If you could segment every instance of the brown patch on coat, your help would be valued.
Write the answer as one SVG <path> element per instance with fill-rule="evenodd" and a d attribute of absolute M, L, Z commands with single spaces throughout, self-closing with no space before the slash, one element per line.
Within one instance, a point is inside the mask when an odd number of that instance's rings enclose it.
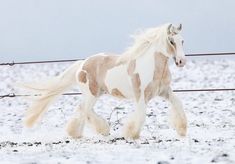
<path fill-rule="evenodd" d="M 131 78 L 132 85 L 134 93 L 136 100 L 137 101 L 139 101 L 141 95 L 140 84 L 141 86 L 141 81 L 138 73 L 134 73 L 136 66 L 136 60 L 131 60 L 128 65 L 127 72 L 128 74 Z"/>
<path fill-rule="evenodd" d="M 86 72 L 82 70 L 81 72 L 80 70 L 79 77 L 79 81 L 83 83 L 86 83 L 87 81 Z"/>
<path fill-rule="evenodd" d="M 129 61 L 131 62 L 129 63 L 127 73 L 128 71 L 128 75 L 132 75 L 134 72 L 136 65 L 136 60 L 131 60 L 133 61 Z"/>
<path fill-rule="evenodd" d="M 136 100 L 138 102 L 140 98 L 141 94 L 141 88 L 140 90 L 141 81 L 138 73 L 134 74 L 131 76 L 131 78 L 132 84 Z"/>
<path fill-rule="evenodd" d="M 125 98 L 125 97 L 116 87 L 114 90 L 113 88 L 111 94 L 115 97 L 121 98 Z"/>
<path fill-rule="evenodd" d="M 154 88 L 156 87 L 155 83 L 151 82 L 147 85 L 147 86 L 144 91 L 144 98 L 146 103 L 153 97 L 155 93 L 154 92 Z"/>
<path fill-rule="evenodd" d="M 144 91 L 145 102 L 147 103 L 148 101 L 154 97 L 157 93 L 157 91 L 160 92 L 161 86 L 161 84 L 168 85 L 170 84 L 171 77 L 170 72 L 168 66 L 168 58 L 164 56 L 164 55 L 160 53 L 156 53 L 155 56 L 155 67 L 154 72 L 153 79 L 147 86 Z"/>
<path fill-rule="evenodd" d="M 92 94 L 92 95 L 96 96 L 100 95 L 103 91 L 107 92 L 107 88 L 104 83 L 104 81 L 107 71 L 112 68 L 118 66 L 117 62 L 118 56 L 112 55 L 95 55 L 97 56 L 93 56 L 86 60 L 82 68 L 82 69 L 86 71 L 89 84 L 89 89 Z"/>

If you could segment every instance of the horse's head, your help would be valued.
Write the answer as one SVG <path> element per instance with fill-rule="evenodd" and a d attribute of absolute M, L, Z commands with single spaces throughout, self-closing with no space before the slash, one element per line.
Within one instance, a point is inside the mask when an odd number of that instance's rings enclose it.
<path fill-rule="evenodd" d="M 171 24 L 167 27 L 167 39 L 168 51 L 175 61 L 175 64 L 179 67 L 183 67 L 186 63 L 185 52 L 184 54 L 183 47 L 183 42 L 184 42 L 183 38 L 180 34 L 180 33 L 182 29 L 182 24 L 181 24 L 177 27 L 176 27 Z"/>

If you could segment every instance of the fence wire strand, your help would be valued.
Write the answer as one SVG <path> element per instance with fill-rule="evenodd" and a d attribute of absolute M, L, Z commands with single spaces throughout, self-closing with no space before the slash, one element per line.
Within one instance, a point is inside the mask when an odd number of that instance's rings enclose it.
<path fill-rule="evenodd" d="M 71 62 L 77 61 L 80 60 L 85 60 L 83 59 L 63 59 L 61 60 L 52 60 L 36 61 L 27 61 L 17 62 L 11 61 L 13 62 L 0 63 L 0 66 L 11 66 L 18 65 L 35 64 L 39 64 L 54 63 Z M 198 53 L 186 54 L 186 56 L 191 57 L 196 57 L 213 56 L 235 56 L 235 52 L 224 52 L 222 53 Z"/>
<path fill-rule="evenodd" d="M 235 88 L 210 88 L 206 89 L 177 89 L 172 91 L 175 92 L 181 93 L 184 92 L 184 93 L 191 92 L 213 92 L 228 91 L 235 91 Z M 31 95 L 27 94 L 20 94 L 11 93 L 4 95 L 0 95 L 0 99 L 8 98 L 21 97 L 27 97 L 40 96 L 40 94 Z M 74 96 L 83 94 L 80 92 L 72 92 L 70 93 L 65 93 L 61 95 L 69 96 Z"/>

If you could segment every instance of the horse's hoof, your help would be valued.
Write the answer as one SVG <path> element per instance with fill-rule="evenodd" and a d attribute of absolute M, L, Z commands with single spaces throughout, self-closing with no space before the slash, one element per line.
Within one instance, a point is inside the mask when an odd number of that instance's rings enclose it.
<path fill-rule="evenodd" d="M 176 130 L 178 134 L 179 135 L 183 137 L 186 136 L 187 132 L 187 126 L 188 125 L 184 124 L 183 125 L 176 127 Z"/>
<path fill-rule="evenodd" d="M 79 132 L 76 130 L 75 129 L 67 128 L 67 130 L 66 130 L 69 136 L 75 139 L 81 138 L 82 136 L 81 132 Z"/>
<path fill-rule="evenodd" d="M 67 134 L 71 137 L 71 138 L 76 139 L 82 138 L 82 135 L 70 133 Z"/>
<path fill-rule="evenodd" d="M 136 128 L 134 123 L 129 123 L 124 129 L 123 137 L 126 139 L 138 139 L 139 137 L 140 131 Z"/>
<path fill-rule="evenodd" d="M 170 119 L 170 123 L 172 127 L 176 130 L 178 135 L 182 136 L 186 136 L 187 132 L 187 120 L 185 115 L 181 118 L 174 117 Z"/>
<path fill-rule="evenodd" d="M 178 129 L 177 131 L 178 135 L 181 135 L 179 136 L 185 137 L 187 133 L 187 130 L 185 129 Z"/>
<path fill-rule="evenodd" d="M 105 127 L 107 128 L 100 129 L 96 129 L 97 133 L 102 134 L 100 135 L 108 136 L 110 134 L 110 130 L 109 127 Z"/>
<path fill-rule="evenodd" d="M 138 140 L 140 136 L 138 135 L 140 134 L 124 134 L 123 136 L 126 140 L 131 139 L 136 140 L 137 138 Z"/>
<path fill-rule="evenodd" d="M 108 136 L 110 133 L 110 127 L 108 123 L 107 121 L 106 123 L 106 121 L 102 119 L 103 120 L 99 122 L 101 123 L 97 126 L 96 125 L 96 129 L 97 133 L 101 134 L 105 136 Z"/>
<path fill-rule="evenodd" d="M 76 119 L 78 118 L 73 118 L 68 124 L 66 128 L 66 130 L 69 136 L 71 136 L 73 138 L 81 138 L 82 136 L 82 134 L 84 126 L 84 121 L 82 120 Z"/>

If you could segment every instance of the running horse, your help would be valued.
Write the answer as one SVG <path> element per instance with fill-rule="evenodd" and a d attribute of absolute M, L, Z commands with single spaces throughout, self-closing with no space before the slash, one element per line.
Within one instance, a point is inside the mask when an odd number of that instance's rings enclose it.
<path fill-rule="evenodd" d="M 35 123 L 39 121 L 52 102 L 61 94 L 74 85 L 78 85 L 83 95 L 83 101 L 77 108 L 75 115 L 69 122 L 66 129 L 69 135 L 75 138 L 82 137 L 83 130 L 86 123 L 90 123 L 98 133 L 105 135 L 109 135 L 110 128 L 108 122 L 96 113 L 93 108 L 98 98 L 105 93 L 123 99 L 130 99 L 134 100 L 136 109 L 128 118 L 123 129 L 123 137 L 131 139 L 135 139 L 139 138 L 141 129 L 145 121 L 147 104 L 150 100 L 156 96 L 160 96 L 169 101 L 172 107 L 170 111 L 170 121 L 180 136 L 185 136 L 187 129 L 187 120 L 181 102 L 173 92 L 170 86 L 171 80 L 171 74 L 169 68 L 169 58 L 173 58 L 177 67 L 182 67 L 186 64 L 185 54 L 183 50 L 183 39 L 180 33 L 182 26 L 181 24 L 177 27 L 171 24 L 165 24 L 161 26 L 147 29 L 141 33 L 134 36 L 134 44 L 127 49 L 122 55 L 118 55 L 107 53 L 102 53 L 96 54 L 84 60 L 78 61 L 71 66 L 58 76 L 52 78 L 44 83 L 23 84 L 24 87 L 40 93 L 40 97 L 36 99 L 26 113 L 24 120 L 25 126 L 32 127 Z"/>

